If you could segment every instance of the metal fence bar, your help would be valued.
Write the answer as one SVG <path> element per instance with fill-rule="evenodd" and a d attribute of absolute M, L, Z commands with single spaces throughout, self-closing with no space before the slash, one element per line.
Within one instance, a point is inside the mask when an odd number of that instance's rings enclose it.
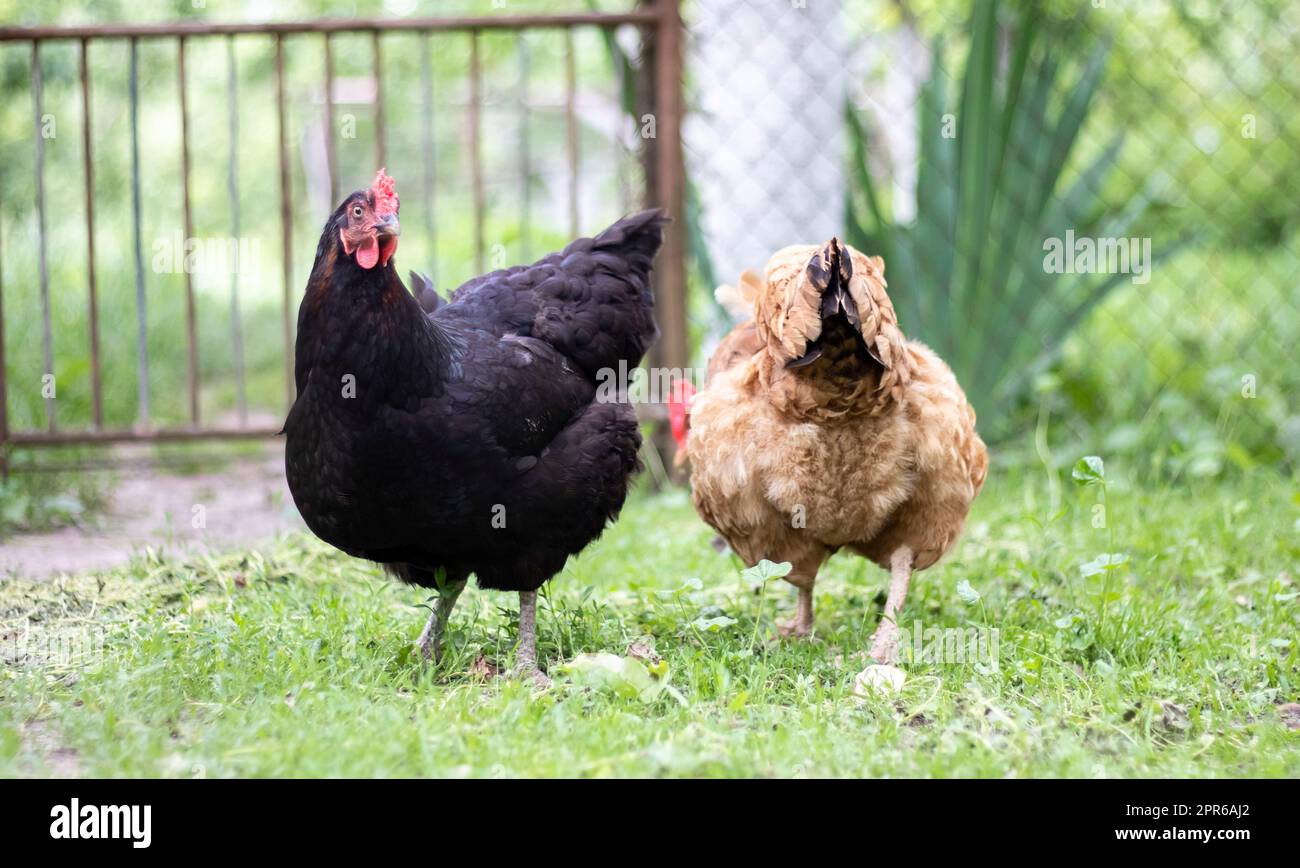
<path fill-rule="evenodd" d="M 94 180 L 91 139 L 92 135 L 92 115 L 88 68 L 88 40 L 82 38 L 79 42 L 79 73 L 81 86 L 83 110 L 83 171 L 85 190 L 87 250 L 89 341 L 91 360 L 92 417 L 94 431 L 103 428 L 102 402 L 102 379 L 100 351 L 97 288 L 96 280 L 94 234 Z"/>
<path fill-rule="evenodd" d="M 620 121 L 616 121 L 614 134 L 611 138 L 613 143 L 616 179 L 619 189 L 621 210 L 625 213 L 632 211 L 632 193 L 627 171 L 627 150 L 623 136 L 623 128 Z M 614 69 L 615 79 L 614 102 L 616 109 L 616 118 L 622 118 L 623 110 L 623 97 L 627 84 L 626 77 L 627 69 L 621 55 L 611 51 L 610 61 Z M 610 33 L 610 43 L 617 47 L 616 33 Z"/>
<path fill-rule="evenodd" d="M 576 68 L 575 47 L 572 28 L 565 31 L 565 112 L 566 134 L 566 156 L 568 164 L 568 184 L 569 234 L 574 237 L 578 236 L 580 226 L 578 196 L 578 130 L 576 114 Z"/>
<path fill-rule="evenodd" d="M 468 108 L 468 116 L 474 216 L 474 254 L 475 270 L 481 273 L 484 269 L 484 245 L 486 201 L 481 160 L 480 134 L 481 70 L 479 33 L 476 29 L 471 34 L 470 57 L 470 96 Z"/>
<path fill-rule="evenodd" d="M 336 207 L 339 202 L 339 183 L 336 146 L 334 138 L 335 130 L 334 94 L 333 90 L 334 74 L 333 55 L 330 35 L 326 33 L 323 37 L 324 45 L 324 91 L 326 128 L 324 137 L 330 189 L 330 207 Z"/>
<path fill-rule="evenodd" d="M 656 117 L 655 178 L 655 201 L 675 219 L 665 227 L 664 243 L 656 266 L 658 315 L 662 330 L 659 358 L 665 367 L 685 367 L 690 359 L 687 338 L 685 253 L 684 166 L 681 139 L 682 89 L 682 25 L 678 0 L 655 0 L 654 7 L 658 15 L 654 46 L 654 108 Z"/>
<path fill-rule="evenodd" d="M 238 73 L 235 40 L 235 35 L 227 36 L 228 74 L 227 84 L 229 152 L 227 187 L 230 212 L 232 238 L 239 254 L 231 270 L 230 297 L 232 344 L 232 362 L 236 383 L 236 398 L 238 419 L 241 427 L 247 425 L 247 401 L 241 316 L 239 298 L 239 274 L 247 266 L 242 257 L 242 246 L 240 242 L 241 220 L 238 178 L 238 146 L 239 136 L 238 113 Z"/>
<path fill-rule="evenodd" d="M 292 406 L 296 393 L 291 312 L 292 296 L 292 211 L 290 197 L 291 192 L 287 142 L 287 129 L 285 103 L 285 78 L 284 69 L 283 34 L 277 34 L 275 41 L 275 66 L 276 100 L 278 124 L 278 148 L 281 200 L 282 254 L 283 296 L 282 327 L 286 399 L 286 410 Z"/>
<path fill-rule="evenodd" d="M 586 25 L 613 26 L 621 24 L 654 25 L 660 23 L 662 14 L 656 9 L 613 13 L 584 13 L 549 15 L 472 16 L 456 18 L 416 17 L 402 19 L 380 18 L 324 19 L 309 21 L 251 23 L 225 23 L 191 22 L 151 24 L 115 24 L 81 26 L 0 27 L 0 42 L 83 38 L 146 38 L 243 34 L 269 34 L 279 36 L 314 33 L 352 33 L 378 31 L 406 31 L 455 32 L 493 30 L 563 29 Z"/>
<path fill-rule="evenodd" d="M 39 276 L 42 322 L 42 345 L 45 378 L 54 378 L 52 319 L 50 305 L 47 248 L 47 228 L 44 183 L 44 172 L 43 85 L 38 42 L 32 42 L 31 65 L 34 120 L 35 162 L 35 191 L 38 220 L 38 242 Z M 57 427 L 55 392 L 56 384 L 42 380 L 42 391 L 44 395 L 48 430 L 55 431 Z"/>
<path fill-rule="evenodd" d="M 186 242 L 194 237 L 189 181 L 190 167 L 188 101 L 186 83 L 185 36 L 177 39 L 178 85 L 181 121 L 181 176 L 183 219 Z M 191 268 L 183 267 L 186 295 L 187 379 L 189 396 L 191 425 L 197 427 L 200 421 L 198 351 L 197 342 L 196 305 Z"/>
<path fill-rule="evenodd" d="M 376 161 L 376 167 L 382 167 L 386 166 L 385 117 L 385 103 L 383 86 L 381 40 L 379 30 L 374 30 L 372 36 L 373 74 L 375 85 L 375 106 L 374 113 Z"/>
<path fill-rule="evenodd" d="M 520 187 L 520 208 L 519 235 L 521 258 L 525 263 L 532 258 L 531 229 L 531 189 L 532 175 L 530 145 L 529 79 L 531 62 L 529 45 L 522 35 L 517 38 L 519 77 L 517 98 L 518 106 L 518 144 Z"/>
<path fill-rule="evenodd" d="M 135 273 L 137 332 L 137 354 L 138 426 L 147 430 L 151 424 L 148 356 L 147 314 L 142 245 L 142 228 L 140 174 L 138 67 L 138 41 L 133 38 L 130 42 L 129 82 L 132 209 Z"/>
<path fill-rule="evenodd" d="M 438 285 L 437 260 L 436 183 L 437 160 L 436 155 L 436 138 L 434 128 L 434 81 L 432 65 L 432 35 L 426 32 L 421 35 L 420 65 L 422 98 L 421 132 L 423 159 L 423 188 L 426 210 L 426 229 L 429 239 L 429 277 L 435 289 Z"/>
<path fill-rule="evenodd" d="M 245 428 L 228 428 L 209 430 L 159 428 L 148 431 L 110 430 L 95 432 L 11 432 L 8 438 L 8 444 L 20 447 L 47 446 L 68 446 L 82 444 L 104 444 L 146 442 L 188 442 L 215 438 L 248 439 L 274 436 L 280 431 L 280 425 Z"/>

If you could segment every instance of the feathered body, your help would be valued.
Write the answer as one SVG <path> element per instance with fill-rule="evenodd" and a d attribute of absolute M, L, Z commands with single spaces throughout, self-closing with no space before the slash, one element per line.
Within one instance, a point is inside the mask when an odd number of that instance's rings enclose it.
<path fill-rule="evenodd" d="M 309 527 L 322 539 L 352 555 L 381 562 L 404 580 L 427 586 L 463 583 L 471 572 L 483 587 L 532 592 L 561 569 L 567 559 L 595 539 L 623 505 L 641 442 L 636 415 L 628 403 L 597 403 L 595 379 L 602 368 L 636 365 L 655 336 L 649 275 L 665 218 L 653 211 L 626 218 L 593 239 L 581 239 L 536 263 L 483 275 L 458 288 L 447 303 L 411 297 L 391 265 L 367 266 L 347 254 L 337 238 L 348 202 L 327 223 L 299 315 L 296 360 L 297 399 L 286 422 L 286 471 L 295 502 Z"/>
<path fill-rule="evenodd" d="M 899 550 L 909 550 L 912 569 L 929 567 L 953 546 L 987 471 L 987 452 L 975 429 L 975 415 L 948 366 L 925 345 L 904 339 L 885 289 L 883 262 L 833 241 L 824 247 L 794 246 L 778 251 L 767 264 L 765 278 L 746 278 L 756 318 L 736 327 L 715 353 L 706 385 L 691 404 L 688 446 L 695 508 L 748 564 L 764 558 L 793 564 L 789 581 L 810 590 L 822 561 L 844 547 L 889 568 Z"/>

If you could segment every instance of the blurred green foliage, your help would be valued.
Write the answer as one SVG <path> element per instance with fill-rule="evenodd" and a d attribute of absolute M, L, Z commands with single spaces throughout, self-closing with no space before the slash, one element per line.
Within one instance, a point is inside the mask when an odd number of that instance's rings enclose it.
<path fill-rule="evenodd" d="M 850 116 L 856 178 L 848 201 L 849 236 L 882 254 L 905 331 L 933 344 L 954 367 L 1003 456 L 1043 457 L 1032 436 L 1045 424 L 1062 451 L 1122 453 L 1157 473 L 1211 475 L 1268 466 L 1294 471 L 1300 458 L 1300 416 L 1293 348 L 1300 339 L 1300 223 L 1295 203 L 1300 172 L 1300 9 L 1278 0 L 1258 0 L 1227 6 L 1194 2 L 1075 4 L 974 2 L 960 17 L 953 6 L 925 1 L 890 4 L 877 20 L 880 27 L 907 27 L 935 42 L 933 68 L 921 95 L 920 170 L 916 219 L 893 223 L 887 170 L 871 159 L 872 129 Z M 1109 276 L 1045 274 L 1043 241 L 1069 228 L 1078 236 L 1151 238 L 1156 263 L 1145 285 Z M 1059 71 L 1064 84 L 1035 106 L 1033 90 Z M 955 139 L 939 134 L 944 111 L 958 117 Z M 1022 213 L 1047 186 L 1044 209 Z"/>
<path fill-rule="evenodd" d="M 952 97 L 943 44 L 935 42 L 931 72 L 921 89 L 916 216 L 904 223 L 894 218 L 866 163 L 873 144 L 853 110 L 848 113 L 854 186 L 846 204 L 847 238 L 852 245 L 884 255 L 888 275 L 900 288 L 892 297 L 907 333 L 930 344 L 953 367 L 975 408 L 984 415 L 986 434 L 1004 438 L 1008 432 L 1006 407 L 1036 373 L 1055 357 L 1066 338 L 1102 298 L 1129 274 L 1049 273 L 1043 262 L 1044 238 L 1133 236 L 1149 204 L 1145 178 L 1135 179 L 1115 208 L 1098 207 L 1099 189 L 1110 176 L 1125 139 L 1121 131 L 1071 181 L 1063 180 L 1067 165 L 1078 164 L 1079 139 L 1101 84 L 1109 49 L 1108 40 L 1093 39 L 1072 58 L 1061 50 L 1071 35 L 1028 16 L 999 16 L 999 2 L 980 0 L 968 26 L 969 49 L 957 77 L 959 93 Z M 1008 30 L 1006 51 L 999 51 L 999 28 Z"/>

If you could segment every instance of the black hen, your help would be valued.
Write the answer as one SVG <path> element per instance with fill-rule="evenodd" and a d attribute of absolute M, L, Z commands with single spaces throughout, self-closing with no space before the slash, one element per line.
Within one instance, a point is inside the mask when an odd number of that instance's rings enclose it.
<path fill-rule="evenodd" d="M 627 401 L 597 401 L 600 372 L 634 367 L 657 335 L 649 276 L 666 218 L 652 210 L 622 219 L 596 237 L 580 239 L 535 263 L 480 276 L 457 289 L 448 302 L 418 301 L 404 288 L 390 259 L 397 243 L 397 197 L 382 170 L 373 187 L 350 195 L 327 222 L 299 314 L 296 359 L 297 398 L 287 418 L 286 473 L 295 502 L 309 527 L 322 539 L 352 555 L 378 561 L 404 581 L 439 589 L 440 598 L 419 641 L 424 656 L 439 655 L 441 630 L 470 573 L 484 588 L 520 591 L 520 642 L 516 657 L 519 673 L 544 681 L 535 661 L 535 591 L 604 530 L 623 505 L 641 441 L 636 415 Z"/>

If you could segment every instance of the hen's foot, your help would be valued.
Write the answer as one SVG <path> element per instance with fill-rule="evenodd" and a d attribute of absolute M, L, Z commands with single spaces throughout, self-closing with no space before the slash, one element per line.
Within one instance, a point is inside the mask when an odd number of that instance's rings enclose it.
<path fill-rule="evenodd" d="M 811 623 L 805 623 L 796 617 L 787 621 L 778 622 L 777 626 L 778 632 L 783 638 L 803 638 L 808 636 L 812 631 L 812 627 Z"/>
<path fill-rule="evenodd" d="M 891 665 L 897 662 L 900 631 L 897 621 L 904 604 L 911 576 L 913 560 L 913 552 L 904 545 L 893 553 L 890 560 L 891 582 L 881 621 L 872 639 L 870 655 L 878 664 Z"/>
<path fill-rule="evenodd" d="M 516 663 L 512 673 L 515 677 L 532 682 L 537 689 L 549 688 L 552 682 L 537 666 L 536 637 L 536 591 L 533 592 L 520 592 L 519 643 L 516 653 Z"/>
<path fill-rule="evenodd" d="M 440 661 L 442 654 L 441 641 L 444 630 L 459 596 L 466 584 L 462 582 L 442 588 L 431 609 L 430 616 L 416 643 L 423 661 Z"/>
<path fill-rule="evenodd" d="M 867 667 L 855 677 L 853 691 L 856 696 L 864 697 L 874 693 L 892 693 L 900 689 L 905 682 L 906 673 L 895 665 L 898 658 L 899 628 L 891 619 L 881 622 L 874 636 L 869 654 L 875 662 Z"/>
<path fill-rule="evenodd" d="M 869 655 L 877 663 L 883 665 L 891 665 L 897 662 L 898 654 L 899 628 L 893 621 L 882 621 L 873 637 Z"/>
<path fill-rule="evenodd" d="M 913 555 L 908 547 L 902 547 L 891 556 L 891 584 L 881 621 L 873 637 L 869 655 L 876 662 L 859 673 L 854 682 L 854 693 L 862 697 L 872 692 L 890 692 L 898 690 L 904 683 L 906 675 L 897 665 L 900 635 L 897 617 L 903 606 L 910 580 Z"/>
<path fill-rule="evenodd" d="M 802 638 L 807 636 L 812 632 L 814 621 L 812 598 L 812 587 L 799 589 L 798 603 L 795 617 L 788 621 L 778 623 L 777 628 L 781 636 L 785 638 Z"/>
<path fill-rule="evenodd" d="M 525 682 L 531 682 L 536 689 L 543 690 L 550 688 L 553 682 L 549 677 L 534 665 L 525 667 L 517 665 L 511 672 L 512 677 Z"/>

